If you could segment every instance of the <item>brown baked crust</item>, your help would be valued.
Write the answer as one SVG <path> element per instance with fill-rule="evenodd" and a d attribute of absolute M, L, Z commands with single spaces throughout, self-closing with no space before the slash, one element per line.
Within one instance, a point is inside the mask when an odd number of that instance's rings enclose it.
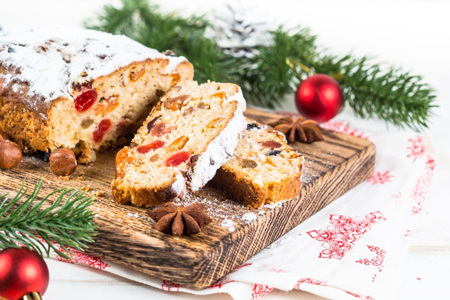
<path fill-rule="evenodd" d="M 16 81 L 10 83 L 4 87 L 4 82 L 0 77 L 0 129 L 10 135 L 11 139 L 17 143 L 26 152 L 43 151 L 48 152 L 60 147 L 66 147 L 58 141 L 58 134 L 52 134 L 58 125 L 53 123 L 55 119 L 54 115 L 60 114 L 57 107 L 63 105 L 70 107 L 74 104 L 73 100 L 69 98 L 60 98 L 48 101 L 38 96 L 30 96 L 28 92 L 29 88 L 29 83 Z M 95 78 L 92 82 L 93 87 L 100 90 L 105 89 L 103 85 L 110 78 L 117 77 L 131 69 L 145 65 L 147 69 L 152 69 L 157 71 L 164 70 L 169 63 L 168 59 L 160 58 L 162 59 L 148 59 L 144 61 L 134 62 L 124 67 L 120 68 L 108 75 Z M 80 163 L 85 163 L 91 161 L 95 158 L 95 151 L 123 145 L 130 140 L 122 137 L 120 139 L 112 141 L 108 141 L 98 149 L 92 149 L 87 146 L 85 142 L 81 141 L 71 148 L 76 153 Z M 169 78 L 171 82 L 170 86 L 181 80 L 187 80 L 193 78 L 193 66 L 187 60 L 179 64 L 170 74 L 158 74 L 158 79 L 163 78 Z M 141 115 L 138 119 L 135 127 L 136 131 L 145 119 L 152 107 L 150 104 L 154 103 L 158 97 L 154 96 L 148 100 L 149 105 L 141 110 Z M 0 74 L 13 74 L 18 71 L 10 67 L 6 69 L 0 62 Z M 74 99 L 78 93 L 74 88 Z M 15 84 L 16 89 L 11 88 Z"/>

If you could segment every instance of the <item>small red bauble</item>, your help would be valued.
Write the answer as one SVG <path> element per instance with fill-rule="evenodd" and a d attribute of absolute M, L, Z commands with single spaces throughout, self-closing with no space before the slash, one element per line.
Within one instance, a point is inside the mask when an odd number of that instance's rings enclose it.
<path fill-rule="evenodd" d="M 37 253 L 24 248 L 8 248 L 0 252 L 0 296 L 12 300 L 16 300 L 21 299 L 24 295 L 35 292 L 39 292 L 42 296 L 44 294 L 48 286 L 49 280 L 49 272 L 46 264 L 42 257 Z"/>
<path fill-rule="evenodd" d="M 320 122 L 325 122 L 331 119 L 338 114 L 343 105 L 344 100 L 342 91 L 337 81 L 329 76 L 321 74 L 310 76 L 310 77 L 301 82 L 296 92 L 295 99 L 297 108 L 300 114 L 307 118 Z"/>

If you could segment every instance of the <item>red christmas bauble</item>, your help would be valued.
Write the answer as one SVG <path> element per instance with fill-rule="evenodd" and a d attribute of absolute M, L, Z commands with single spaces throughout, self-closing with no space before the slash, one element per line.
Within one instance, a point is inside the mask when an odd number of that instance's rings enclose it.
<path fill-rule="evenodd" d="M 338 114 L 343 105 L 344 100 L 342 91 L 337 81 L 328 75 L 318 74 L 309 77 L 303 81 L 299 85 L 295 95 L 296 106 L 300 114 L 307 118 L 320 122 L 325 122 L 331 119 Z"/>
<path fill-rule="evenodd" d="M 48 268 L 43 258 L 37 253 L 24 248 L 8 248 L 0 252 L 0 296 L 12 300 L 20 299 L 26 294 L 34 292 L 38 292 L 42 295 L 44 294 L 48 286 L 49 280 L 49 273 Z"/>

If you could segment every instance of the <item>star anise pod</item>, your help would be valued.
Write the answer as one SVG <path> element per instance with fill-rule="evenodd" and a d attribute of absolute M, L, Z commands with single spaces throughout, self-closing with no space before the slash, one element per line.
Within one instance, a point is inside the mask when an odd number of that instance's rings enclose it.
<path fill-rule="evenodd" d="M 289 142 L 298 141 L 304 143 L 312 143 L 316 141 L 320 141 L 324 140 L 323 136 L 321 132 L 321 128 L 319 124 L 315 121 L 306 119 L 300 116 L 295 119 L 295 122 L 292 118 L 286 117 L 282 118 L 275 122 L 268 124 L 276 130 L 282 132 L 286 137 Z"/>
<path fill-rule="evenodd" d="M 183 234 L 195 234 L 200 232 L 202 228 L 209 224 L 213 220 L 203 212 L 204 208 L 203 204 L 196 202 L 186 207 L 174 205 L 172 202 L 168 202 L 161 207 L 148 211 L 149 216 L 156 222 L 155 229 L 164 233 L 180 236 Z"/>

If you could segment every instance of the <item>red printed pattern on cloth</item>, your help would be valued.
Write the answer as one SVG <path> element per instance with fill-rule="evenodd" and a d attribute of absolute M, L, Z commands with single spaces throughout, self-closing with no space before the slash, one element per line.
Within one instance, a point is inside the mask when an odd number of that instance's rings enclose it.
<path fill-rule="evenodd" d="M 307 232 L 310 237 L 318 241 L 323 242 L 322 245 L 325 249 L 320 252 L 319 258 L 338 259 L 342 259 L 346 253 L 352 249 L 355 241 L 359 239 L 372 228 L 372 225 L 381 220 L 386 220 L 381 212 L 377 211 L 368 214 L 364 217 L 357 217 L 353 218 L 340 215 L 331 214 L 330 217 L 331 225 L 322 230 L 314 230 Z"/>
<path fill-rule="evenodd" d="M 426 164 L 425 171 L 423 175 L 417 180 L 413 188 L 412 195 L 413 201 L 416 203 L 411 212 L 413 214 L 418 214 L 422 211 L 423 205 L 428 193 L 433 175 L 434 174 L 435 162 L 430 156 Z"/>
<path fill-rule="evenodd" d="M 261 299 L 266 295 L 270 293 L 274 288 L 266 285 L 258 284 L 253 284 L 252 292 L 251 297 L 252 300 L 257 300 Z"/>
<path fill-rule="evenodd" d="M 425 150 L 425 146 L 423 140 L 424 139 L 420 136 L 415 137 L 417 138 L 411 138 L 408 140 L 409 144 L 410 145 L 406 148 L 409 150 L 409 154 L 406 155 L 408 156 L 406 157 L 414 159 L 412 160 L 415 161 L 424 154 Z"/>
<path fill-rule="evenodd" d="M 378 247 L 367 245 L 367 247 L 371 252 L 375 252 L 377 256 L 373 259 L 368 259 L 366 258 L 355 261 L 357 263 L 359 263 L 367 266 L 371 265 L 372 266 L 376 266 L 378 271 L 378 273 L 373 274 L 375 275 L 372 278 L 372 282 L 374 282 L 378 274 L 380 272 L 382 271 L 383 267 L 384 259 L 386 254 L 386 250 L 383 250 Z"/>
<path fill-rule="evenodd" d="M 179 292 L 180 288 L 180 285 L 168 280 L 163 280 L 162 282 L 161 289 L 163 290 L 175 292 Z"/>
<path fill-rule="evenodd" d="M 110 266 L 109 264 L 96 257 L 77 250 L 72 248 L 67 248 L 73 253 L 71 254 L 67 253 L 62 247 L 59 247 L 59 250 L 64 253 L 68 255 L 73 259 L 69 260 L 62 257 L 58 255 L 56 258 L 59 261 L 67 262 L 73 264 L 77 264 L 86 265 L 94 268 L 103 270 Z"/>
<path fill-rule="evenodd" d="M 376 299 L 370 296 L 363 296 L 349 292 L 350 291 L 347 291 L 345 292 L 359 299 L 368 300 L 374 300 Z"/>
<path fill-rule="evenodd" d="M 395 176 L 389 173 L 391 172 L 389 170 L 383 173 L 379 172 L 378 172 L 372 177 L 367 180 L 369 182 L 373 185 L 380 183 L 378 184 L 384 184 L 389 182 L 393 182 L 390 180 L 393 179 Z"/>
<path fill-rule="evenodd" d="M 303 278 L 299 280 L 295 286 L 294 289 L 300 289 L 300 284 L 303 283 L 311 284 L 316 285 L 324 286 L 326 285 L 326 281 L 318 280 L 310 278 Z"/>

